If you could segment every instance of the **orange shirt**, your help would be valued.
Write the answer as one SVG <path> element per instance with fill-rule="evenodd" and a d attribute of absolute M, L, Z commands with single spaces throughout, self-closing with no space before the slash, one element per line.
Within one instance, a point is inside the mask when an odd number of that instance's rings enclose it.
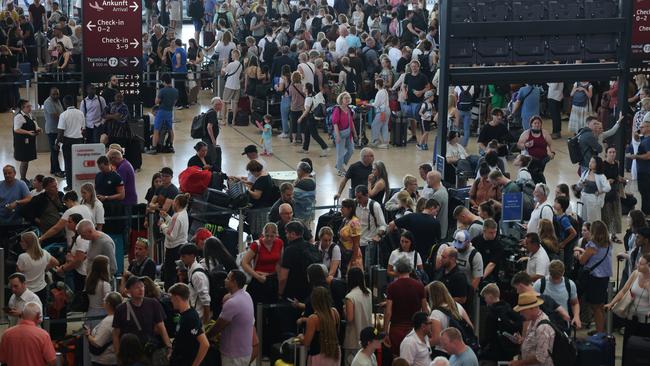
<path fill-rule="evenodd" d="M 56 359 L 56 354 L 52 342 L 48 333 L 41 328 L 37 327 L 33 321 L 27 320 L 21 320 L 17 325 L 6 330 L 0 341 L 0 362 L 4 363 L 10 366 L 28 365 L 32 366 L 46 365 Z"/>

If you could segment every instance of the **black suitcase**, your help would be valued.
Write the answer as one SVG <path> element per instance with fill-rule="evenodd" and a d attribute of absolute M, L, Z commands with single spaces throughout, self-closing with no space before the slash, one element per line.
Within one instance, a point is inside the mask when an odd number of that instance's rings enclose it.
<path fill-rule="evenodd" d="M 125 157 L 131 164 L 135 170 L 139 170 L 142 166 L 142 153 L 144 149 L 144 143 L 143 139 L 137 136 L 130 139 L 125 147 Z"/>
<path fill-rule="evenodd" d="M 250 113 L 238 112 L 235 120 L 234 123 L 235 126 L 248 126 L 250 122 Z"/>
<path fill-rule="evenodd" d="M 648 352 L 650 349 L 650 337 L 631 336 L 628 340 L 623 351 L 625 355 L 625 366 L 647 366 L 649 361 L 648 360 Z"/>
<path fill-rule="evenodd" d="M 602 333 L 598 333 L 585 339 L 580 339 L 576 341 L 577 359 L 576 366 L 614 366 L 615 362 L 615 355 L 616 341 L 613 336 Z"/>
<path fill-rule="evenodd" d="M 230 207 L 232 200 L 230 196 L 225 192 L 216 189 L 208 188 L 204 194 L 203 199 L 210 204 L 220 207 L 226 208 Z"/>
<path fill-rule="evenodd" d="M 322 227 L 328 226 L 333 230 L 334 234 L 334 239 L 333 237 L 334 243 L 338 241 L 339 234 L 339 230 L 343 220 L 340 212 L 334 209 L 330 209 L 328 212 L 322 215 L 318 218 L 316 230 L 316 240 L 318 240 L 318 233 Z"/>
<path fill-rule="evenodd" d="M 255 97 L 253 98 L 252 99 L 252 112 L 254 113 L 258 113 L 263 115 L 267 113 L 267 107 L 266 100 L 261 98 Z"/>
<path fill-rule="evenodd" d="M 144 107 L 148 108 L 152 108 L 155 104 L 156 93 L 155 82 L 143 82 L 140 89 L 141 93 L 141 99 Z"/>
<path fill-rule="evenodd" d="M 403 112 L 399 111 L 390 118 L 390 141 L 391 145 L 396 146 L 405 146 L 407 138 L 407 130 L 408 126 L 407 119 L 404 117 Z"/>

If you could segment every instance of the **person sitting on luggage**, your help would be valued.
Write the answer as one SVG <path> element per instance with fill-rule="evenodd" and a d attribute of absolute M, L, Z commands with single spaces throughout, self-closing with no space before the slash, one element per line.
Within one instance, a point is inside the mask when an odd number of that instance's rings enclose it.
<path fill-rule="evenodd" d="M 509 363 L 509 366 L 517 366 L 532 365 L 553 366 L 552 349 L 554 344 L 555 332 L 551 325 L 545 322 L 549 321 L 547 316 L 539 307 L 545 303 L 534 291 L 519 294 L 518 301 L 518 305 L 514 307 L 515 311 L 520 313 L 523 318 L 529 323 L 523 336 L 517 333 L 513 337 L 517 342 L 521 344 L 521 356 L 519 360 L 514 360 Z"/>
<path fill-rule="evenodd" d="M 208 154 L 208 146 L 204 141 L 199 141 L 194 145 L 194 149 L 197 153 L 189 159 L 187 165 L 188 167 L 193 166 L 199 167 L 204 170 L 215 170 L 212 168 L 216 168 L 216 166 L 213 167 L 213 162 Z"/>
<path fill-rule="evenodd" d="M 448 134 L 446 156 L 446 162 L 452 165 L 456 168 L 456 174 L 462 172 L 465 176 L 470 177 L 476 172 L 476 168 L 479 160 L 479 156 L 468 154 L 462 144 L 460 144 L 460 133 L 457 131 L 450 131 Z"/>
<path fill-rule="evenodd" d="M 487 315 L 485 321 L 485 329 L 484 336 L 480 340 L 481 347 L 480 354 L 481 360 L 497 362 L 501 360 L 509 360 L 519 353 L 519 346 L 506 337 L 503 333 L 515 334 L 522 331 L 523 320 L 519 314 L 513 310 L 510 304 L 500 299 L 500 290 L 496 283 L 490 283 L 484 287 L 480 294 L 487 305 Z"/>

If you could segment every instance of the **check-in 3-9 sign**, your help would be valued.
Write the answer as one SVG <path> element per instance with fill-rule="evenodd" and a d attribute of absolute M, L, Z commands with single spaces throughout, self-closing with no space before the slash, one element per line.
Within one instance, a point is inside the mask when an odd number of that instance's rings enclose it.
<path fill-rule="evenodd" d="M 98 72 L 116 74 L 139 74 L 141 58 L 143 53 L 141 42 L 142 13 L 140 0 L 83 0 L 83 7 L 84 73 L 91 73 Z"/>
<path fill-rule="evenodd" d="M 631 67 L 633 70 L 642 71 L 650 69 L 650 0 L 634 0 L 634 6 L 631 46 Z"/>

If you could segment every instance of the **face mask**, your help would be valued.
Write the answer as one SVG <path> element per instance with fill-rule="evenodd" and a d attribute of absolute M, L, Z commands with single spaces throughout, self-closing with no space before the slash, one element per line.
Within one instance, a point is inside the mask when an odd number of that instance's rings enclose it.
<path fill-rule="evenodd" d="M 541 129 L 532 129 L 531 127 L 531 132 L 537 134 L 541 132 Z"/>

